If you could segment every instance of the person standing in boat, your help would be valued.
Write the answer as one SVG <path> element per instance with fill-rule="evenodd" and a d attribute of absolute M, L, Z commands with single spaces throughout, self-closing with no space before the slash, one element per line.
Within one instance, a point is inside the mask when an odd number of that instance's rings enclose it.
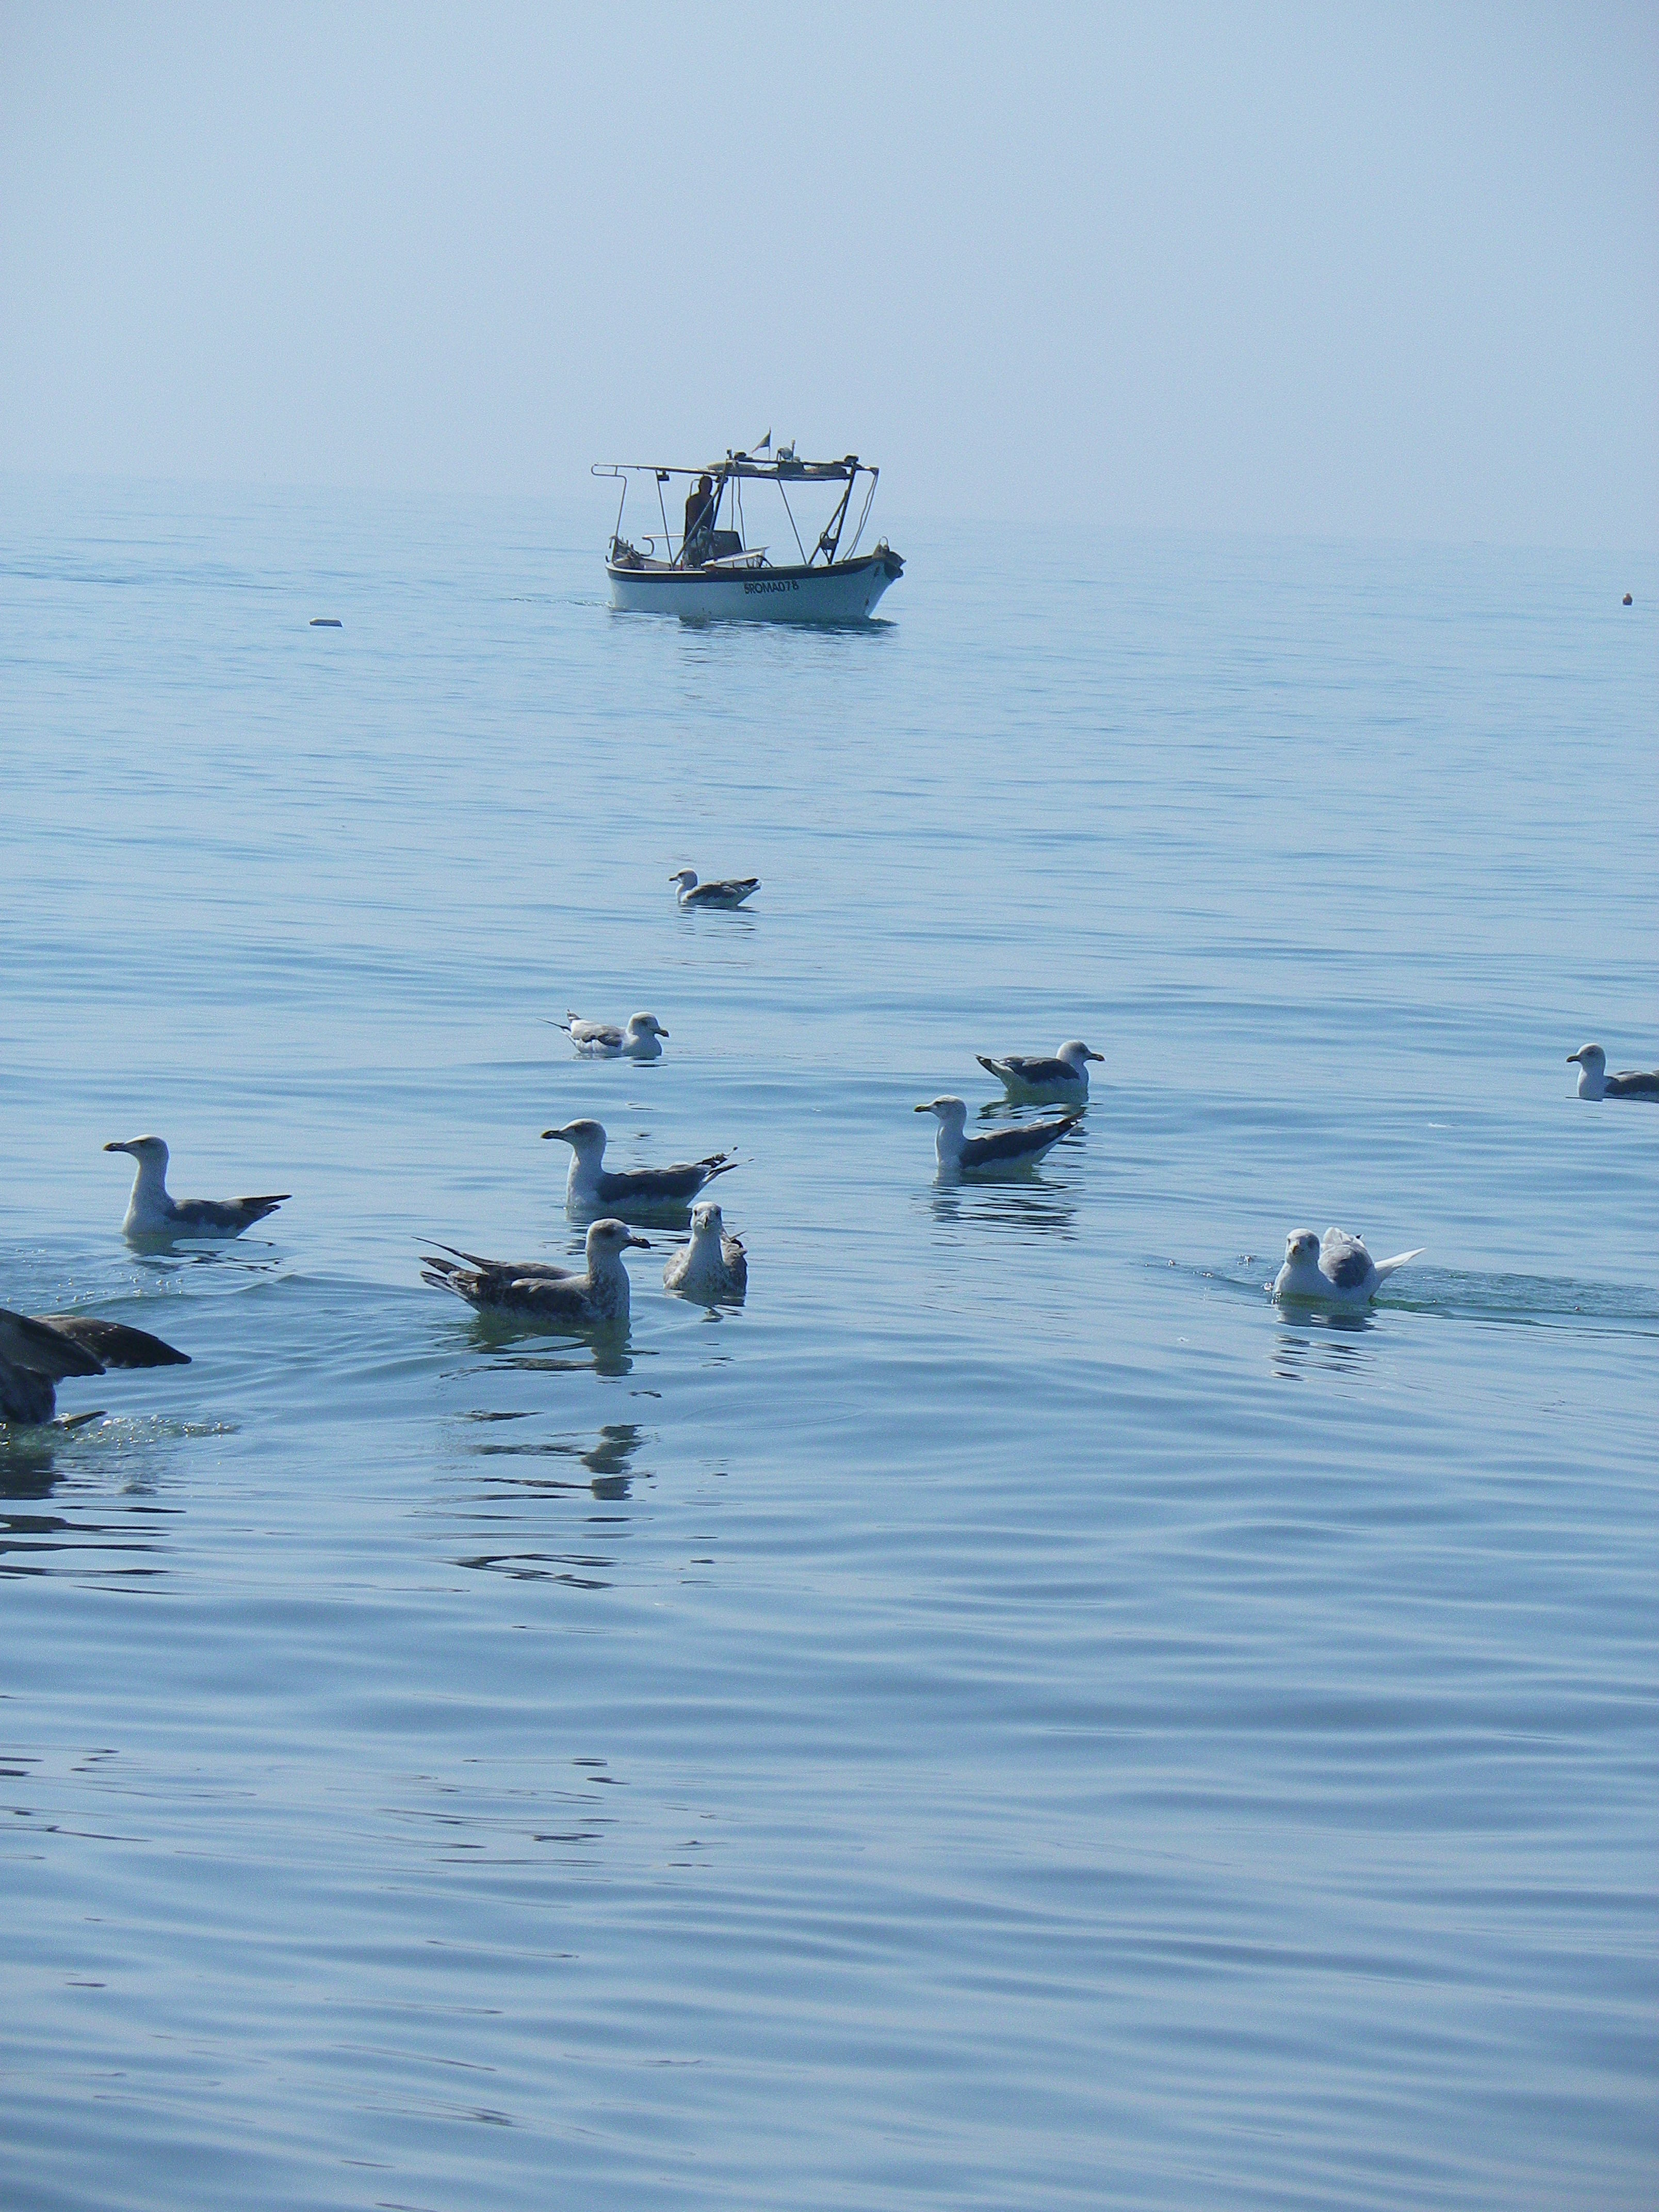
<path fill-rule="evenodd" d="M 682 558 L 688 566 L 701 559 L 713 528 L 717 500 L 711 476 L 705 472 L 688 493 L 685 505 Z"/>

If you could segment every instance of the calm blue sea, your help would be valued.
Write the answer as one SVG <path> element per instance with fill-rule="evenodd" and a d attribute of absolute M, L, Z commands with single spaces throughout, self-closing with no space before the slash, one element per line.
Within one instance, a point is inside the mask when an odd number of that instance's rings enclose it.
<path fill-rule="evenodd" d="M 1656 2197 L 1656 1352 L 1659 1350 L 1659 1108 L 1578 1103 L 1565 1054 L 1596 1038 L 1617 1066 L 1659 1064 L 1659 561 L 1632 557 L 958 527 L 878 512 L 910 567 L 867 633 L 696 628 L 607 611 L 599 556 L 611 509 L 11 480 L 0 483 L 0 1303 L 36 1313 L 74 1304 L 161 1331 L 192 1364 L 62 1386 L 84 1427 L 0 1442 L 1 2198 L 19 2211 L 569 2208 L 1644 2208 Z M 418 1278 L 422 1237 L 512 1258 L 574 1254 L 553 1121 L 599 1117 L 620 1164 L 739 1152 L 718 1194 L 751 1254 L 747 1305 L 714 1315 L 664 1295 L 661 1249 L 635 1255 L 627 1340 L 491 1334 Z M 975 1053 L 1048 1049 L 1075 1034 L 1105 1054 L 1085 1127 L 1023 1178 L 939 1188 L 921 1098 L 991 1099 Z M 136 1257 L 118 1238 L 131 1168 L 100 1146 L 150 1130 L 170 1139 L 178 1194 L 294 1193 L 240 1243 Z M 1334 1223 L 1424 1255 L 1357 1326 L 1279 1317 L 1263 1292 L 1291 1230 Z M 653 1010 L 672 1037 L 657 1066 L 582 1064 L 549 1022 Z M 679 865 L 764 879 L 745 915 L 682 915 L 665 878 Z"/>

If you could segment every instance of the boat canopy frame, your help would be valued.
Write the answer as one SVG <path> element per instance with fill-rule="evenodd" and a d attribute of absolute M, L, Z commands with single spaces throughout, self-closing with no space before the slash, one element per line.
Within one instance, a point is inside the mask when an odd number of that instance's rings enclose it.
<path fill-rule="evenodd" d="M 857 482 L 861 475 L 869 480 L 846 560 L 854 559 L 875 496 L 880 469 L 852 453 L 835 461 L 800 461 L 791 454 L 764 460 L 746 453 L 728 450 L 723 461 L 697 467 L 663 466 L 653 464 L 593 464 L 589 472 L 597 478 L 618 480 L 622 486 L 616 522 L 606 555 L 611 562 L 624 551 L 637 562 L 640 551 L 621 536 L 622 520 L 632 478 L 652 477 L 657 489 L 667 558 L 662 566 L 694 571 L 702 564 L 686 562 L 684 535 L 673 532 L 669 523 L 663 487 L 678 476 L 696 481 L 706 474 L 714 481 L 714 495 L 706 525 L 711 534 L 717 526 L 723 501 L 736 531 L 739 550 L 745 544 L 741 486 L 747 482 L 775 483 L 805 569 L 834 567 L 837 561 Z M 842 494 L 810 555 L 805 550 L 785 489 L 788 484 L 842 483 Z M 719 565 L 768 566 L 763 548 L 726 554 Z M 644 547 L 655 549 L 654 533 L 641 538 Z"/>

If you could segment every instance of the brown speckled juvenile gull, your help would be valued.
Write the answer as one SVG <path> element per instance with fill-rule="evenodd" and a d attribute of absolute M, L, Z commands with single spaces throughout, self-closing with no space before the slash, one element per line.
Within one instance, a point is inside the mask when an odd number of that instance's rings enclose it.
<path fill-rule="evenodd" d="M 434 1286 L 449 1291 L 482 1313 L 566 1327 L 628 1320 L 630 1309 L 629 1283 L 621 1255 L 630 1247 L 649 1249 L 648 1240 L 614 1218 L 594 1221 L 586 1234 L 586 1272 L 580 1274 L 549 1263 L 495 1261 L 465 1253 L 423 1255 L 422 1279 Z"/>

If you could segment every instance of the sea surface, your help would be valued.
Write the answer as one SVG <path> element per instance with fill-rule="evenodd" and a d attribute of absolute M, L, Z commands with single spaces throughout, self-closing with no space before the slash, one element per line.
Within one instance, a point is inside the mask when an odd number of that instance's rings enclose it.
<path fill-rule="evenodd" d="M 610 507 L 10 479 L 0 483 L 0 1302 L 33 1313 L 76 1306 L 162 1333 L 192 1364 L 63 1384 L 59 1413 L 98 1419 L 0 1442 L 0 2197 L 10 2212 L 545 2208 L 1648 2208 L 1657 2197 L 1659 1107 L 1579 1103 L 1566 1053 L 1596 1038 L 1616 1066 L 1659 1064 L 1659 563 L 1653 557 L 1012 530 L 876 514 L 910 565 L 866 631 L 704 627 L 608 611 L 600 563 Z M 500 1333 L 419 1278 L 423 1238 L 514 1259 L 575 1255 L 553 1123 L 597 1116 L 621 1165 L 738 1152 L 715 1193 L 750 1252 L 747 1304 L 710 1312 L 662 1290 L 675 1224 L 647 1226 L 623 1337 Z M 1104 1054 L 1086 1121 L 1034 1171 L 941 1186 L 921 1099 L 994 1097 L 975 1057 L 1077 1036 Z M 178 1194 L 294 1194 L 239 1243 L 134 1254 L 119 1237 L 131 1165 L 103 1143 L 153 1131 L 170 1140 Z M 1358 1321 L 1280 1316 L 1264 1292 L 1290 1231 L 1334 1223 L 1422 1255 Z M 648 1009 L 672 1033 L 659 1064 L 584 1064 L 551 1022 Z M 682 915 L 665 878 L 679 866 L 763 878 L 744 915 Z"/>

